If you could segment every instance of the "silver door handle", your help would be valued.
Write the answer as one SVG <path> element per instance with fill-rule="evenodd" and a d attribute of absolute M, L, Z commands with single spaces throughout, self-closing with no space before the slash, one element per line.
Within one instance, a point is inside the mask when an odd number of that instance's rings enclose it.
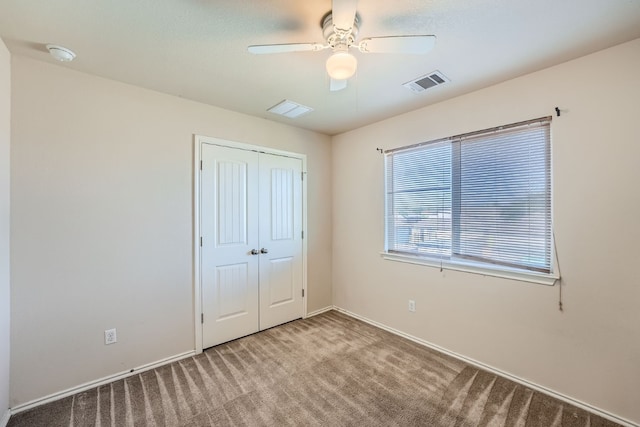
<path fill-rule="evenodd" d="M 256 249 L 252 249 L 250 252 L 251 255 L 258 255 L 260 252 Z"/>
<path fill-rule="evenodd" d="M 263 248 L 259 251 L 263 254 L 267 254 L 268 252 L 269 251 L 265 248 Z"/>

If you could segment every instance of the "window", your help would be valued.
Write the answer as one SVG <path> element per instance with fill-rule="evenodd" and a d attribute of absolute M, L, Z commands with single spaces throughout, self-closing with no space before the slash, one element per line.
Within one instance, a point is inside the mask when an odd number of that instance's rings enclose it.
<path fill-rule="evenodd" d="M 550 117 L 386 151 L 386 241 L 385 256 L 391 259 L 404 260 L 517 278 L 550 284 L 554 283 L 551 216 L 550 137 Z"/>

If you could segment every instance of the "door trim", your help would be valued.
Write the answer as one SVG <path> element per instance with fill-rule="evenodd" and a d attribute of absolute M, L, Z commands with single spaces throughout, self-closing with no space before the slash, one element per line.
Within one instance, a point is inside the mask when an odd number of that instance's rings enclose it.
<path fill-rule="evenodd" d="M 274 149 L 266 147 L 199 135 L 194 135 L 193 194 L 193 285 L 194 341 L 194 346 L 196 354 L 203 352 L 203 329 L 201 321 L 202 308 L 201 271 L 201 249 L 200 242 L 201 232 L 200 225 L 201 191 L 200 168 L 202 157 L 202 148 L 204 144 L 216 145 L 224 147 L 295 158 L 302 160 L 302 172 L 305 177 L 302 182 L 302 228 L 304 235 L 302 242 L 302 258 L 303 280 L 302 286 L 304 294 L 302 318 L 307 317 L 307 235 L 307 162 L 306 155 Z"/>

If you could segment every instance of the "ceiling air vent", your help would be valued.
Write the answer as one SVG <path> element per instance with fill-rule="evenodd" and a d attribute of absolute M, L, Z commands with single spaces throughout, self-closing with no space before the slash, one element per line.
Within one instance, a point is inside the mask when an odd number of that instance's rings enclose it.
<path fill-rule="evenodd" d="M 419 93 L 425 90 L 435 86 L 443 84 L 450 80 L 439 71 L 437 70 L 435 71 L 403 84 L 403 85 L 411 90 L 415 93 Z"/>
<path fill-rule="evenodd" d="M 285 99 L 281 102 L 271 107 L 267 111 L 272 113 L 282 115 L 289 118 L 295 118 L 307 113 L 308 113 L 314 110 L 310 107 L 305 106 Z"/>

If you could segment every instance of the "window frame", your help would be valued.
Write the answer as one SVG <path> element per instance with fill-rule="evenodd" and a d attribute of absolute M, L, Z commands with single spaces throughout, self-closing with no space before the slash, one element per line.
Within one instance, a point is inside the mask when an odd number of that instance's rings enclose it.
<path fill-rule="evenodd" d="M 384 182 L 384 248 L 380 255 L 386 260 L 421 265 L 438 268 L 442 271 L 444 269 L 484 275 L 552 286 L 560 278 L 557 263 L 553 227 L 553 165 L 551 127 L 552 118 L 548 116 L 535 119 L 449 137 L 396 148 L 385 151 L 384 168 L 385 177 Z M 387 176 L 389 169 L 389 154 L 400 151 L 405 151 L 439 143 L 462 141 L 467 138 L 480 136 L 547 122 L 549 129 L 548 147 L 549 151 L 550 209 L 551 230 L 550 237 L 550 272 L 542 272 L 500 264 L 478 261 L 464 257 L 460 257 L 453 254 L 449 257 L 440 257 L 436 255 L 406 253 L 389 249 L 389 223 L 388 216 L 389 212 L 388 181 Z M 451 238 L 452 245 L 455 238 L 452 233 Z M 454 194 L 452 189 L 451 194 L 452 199 Z"/>

